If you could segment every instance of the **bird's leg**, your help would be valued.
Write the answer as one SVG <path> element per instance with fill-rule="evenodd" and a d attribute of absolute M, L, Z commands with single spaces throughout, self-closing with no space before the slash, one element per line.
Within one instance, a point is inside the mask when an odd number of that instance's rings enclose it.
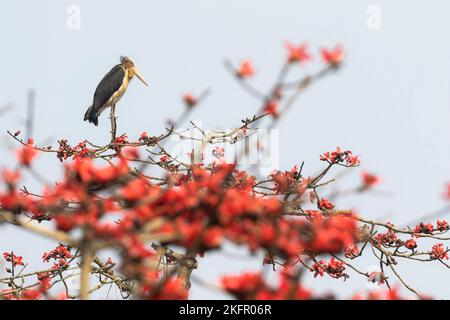
<path fill-rule="evenodd" d="M 115 104 L 111 106 L 110 116 L 111 124 L 111 143 L 113 143 L 116 139 L 116 124 L 115 109 L 116 105 Z"/>

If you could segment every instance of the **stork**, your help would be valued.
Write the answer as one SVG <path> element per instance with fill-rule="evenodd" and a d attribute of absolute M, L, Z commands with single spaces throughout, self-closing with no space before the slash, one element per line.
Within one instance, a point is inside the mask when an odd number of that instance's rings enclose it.
<path fill-rule="evenodd" d="M 143 84 L 147 86 L 148 85 L 143 76 L 136 67 L 133 61 L 129 58 L 123 55 L 120 59 L 121 63 L 115 66 L 105 75 L 96 88 L 92 105 L 87 110 L 84 116 L 84 121 L 88 121 L 96 126 L 98 125 L 98 117 L 106 108 L 111 107 L 113 111 L 117 102 L 121 99 L 128 87 L 130 80 L 136 75 Z"/>

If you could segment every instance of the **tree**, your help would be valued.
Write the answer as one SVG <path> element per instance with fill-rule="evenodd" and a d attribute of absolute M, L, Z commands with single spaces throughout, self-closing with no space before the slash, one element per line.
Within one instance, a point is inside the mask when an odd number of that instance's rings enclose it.
<path fill-rule="evenodd" d="M 367 220 L 348 208 L 335 208 L 334 199 L 341 195 L 340 191 L 329 192 L 328 187 L 335 181 L 326 178 L 335 167 L 352 168 L 360 165 L 360 159 L 349 150 L 338 148 L 323 153 L 318 160 L 324 163 L 323 170 L 316 174 L 306 173 L 302 163 L 289 170 L 272 172 L 268 177 L 259 178 L 249 170 L 241 170 L 242 158 L 261 146 L 248 143 L 249 137 L 257 131 L 256 125 L 263 119 L 270 119 L 268 129 L 274 128 L 303 92 L 316 82 L 341 69 L 344 57 L 341 46 L 320 51 L 322 62 L 317 72 L 292 82 L 286 80 L 294 66 L 309 63 L 312 56 L 306 44 L 296 45 L 287 42 L 287 58 L 270 91 L 264 94 L 250 83 L 255 73 L 253 62 L 244 59 L 236 68 L 230 61 L 224 65 L 244 89 L 262 103 L 259 111 L 230 130 L 204 130 L 191 121 L 192 127 L 201 137 L 195 138 L 178 129 L 192 110 L 200 105 L 207 92 L 197 97 L 191 94 L 184 95 L 186 112 L 161 135 L 152 136 L 143 131 L 135 142 L 124 134 L 117 137 L 115 110 L 111 110 L 111 142 L 101 147 L 86 139 L 72 147 L 64 138 L 58 141 L 59 147 L 36 145 L 32 139 L 22 139 L 20 131 L 7 133 L 20 145 L 17 151 L 18 169 L 4 169 L 2 173 L 0 199 L 0 223 L 11 224 L 55 241 L 55 248 L 43 254 L 42 261 L 54 265 L 38 271 L 26 270 L 24 257 L 5 248 L 3 255 L 9 275 L 0 281 L 5 287 L 0 294 L 3 299 L 77 298 L 85 299 L 106 285 L 116 285 L 123 298 L 156 299 L 188 299 L 192 273 L 199 272 L 196 259 L 221 248 L 226 241 L 266 254 L 262 264 L 270 265 L 280 275 L 277 286 L 269 285 L 261 273 L 248 273 L 223 277 L 216 287 L 239 299 L 309 299 L 320 297 L 302 285 L 301 278 L 304 272 L 312 272 L 315 277 L 328 276 L 335 279 L 348 279 L 348 268 L 370 281 L 385 285 L 387 290 L 378 294 L 358 295 L 354 298 L 400 298 L 387 275 L 387 271 L 418 298 L 426 297 L 406 282 L 397 270 L 398 260 L 438 262 L 447 267 L 448 250 L 442 242 L 447 241 L 448 223 L 441 219 L 434 224 L 421 222 L 413 227 L 398 227 L 391 223 Z M 34 160 L 39 154 L 56 155 L 64 172 L 63 179 L 36 194 L 19 185 L 24 171 L 40 172 L 34 165 Z M 170 136 L 193 144 L 188 162 L 179 158 L 164 146 Z M 380 272 L 359 271 L 352 262 L 367 253 L 375 255 L 380 265 Z M 381 180 L 375 175 L 363 171 L 361 185 L 346 192 L 360 193 L 370 191 Z M 80 272 L 80 291 L 71 295 L 67 281 L 74 269 Z M 222 144 L 246 145 L 239 149 L 231 163 L 226 161 Z M 433 247 L 421 250 L 417 249 L 419 239 L 434 240 Z M 118 259 L 101 259 L 98 254 L 106 250 L 113 250 Z M 450 186 L 445 198 L 450 199 Z"/>

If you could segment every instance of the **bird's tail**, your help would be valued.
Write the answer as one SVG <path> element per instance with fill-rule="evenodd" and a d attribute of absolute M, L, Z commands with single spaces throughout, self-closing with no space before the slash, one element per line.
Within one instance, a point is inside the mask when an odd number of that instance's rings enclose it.
<path fill-rule="evenodd" d="M 98 116 L 94 109 L 93 105 L 91 105 L 87 110 L 84 116 L 84 121 L 88 121 L 96 126 L 98 125 Z"/>

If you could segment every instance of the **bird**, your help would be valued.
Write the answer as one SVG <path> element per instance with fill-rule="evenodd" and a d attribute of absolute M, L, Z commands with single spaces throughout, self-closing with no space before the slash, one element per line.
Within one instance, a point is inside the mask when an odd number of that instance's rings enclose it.
<path fill-rule="evenodd" d="M 139 80 L 146 86 L 148 85 L 143 76 L 129 57 L 125 56 L 120 56 L 120 64 L 115 65 L 102 79 L 98 85 L 94 93 L 93 102 L 86 111 L 84 117 L 84 121 L 88 121 L 96 126 L 98 125 L 98 118 L 100 115 L 106 108 L 115 106 L 118 101 L 122 98 L 128 87 L 130 80 L 136 75 Z"/>

